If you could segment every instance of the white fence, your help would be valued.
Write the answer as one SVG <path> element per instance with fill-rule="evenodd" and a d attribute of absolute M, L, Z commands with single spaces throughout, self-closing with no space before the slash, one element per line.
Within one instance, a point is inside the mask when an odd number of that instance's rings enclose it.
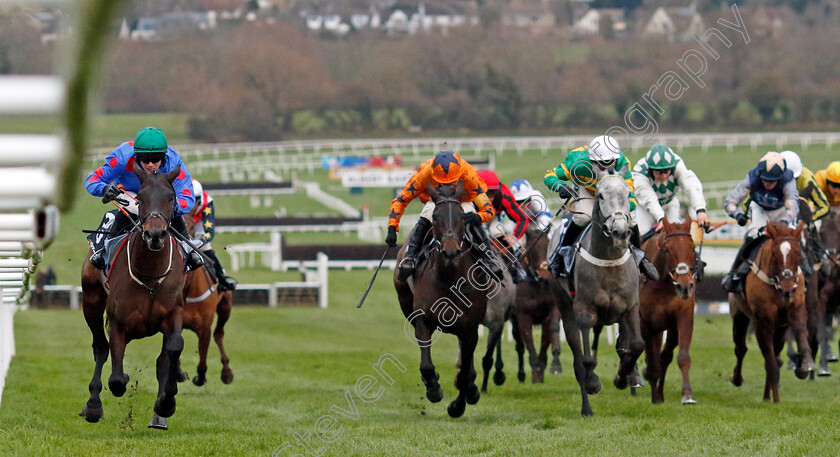
<path fill-rule="evenodd" d="M 48 205 L 54 202 L 57 184 L 56 173 L 63 153 L 62 138 L 54 135 L 27 135 L 5 134 L 0 136 L 0 399 L 5 384 L 5 380 L 15 349 L 13 317 L 19 306 L 28 304 L 29 295 L 29 278 L 35 271 L 41 258 L 40 250 L 48 246 L 57 232 L 58 212 L 56 208 Z M 64 99 L 64 83 L 60 78 L 52 76 L 1 76 L 0 81 L 0 116 L 34 115 L 39 116 L 51 116 L 60 113 Z"/>

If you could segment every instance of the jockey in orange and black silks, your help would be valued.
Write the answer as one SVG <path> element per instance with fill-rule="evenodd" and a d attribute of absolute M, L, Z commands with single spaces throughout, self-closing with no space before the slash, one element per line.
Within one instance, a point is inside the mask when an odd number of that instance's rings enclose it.
<path fill-rule="evenodd" d="M 455 185 L 459 181 L 463 183 L 465 193 L 462 199 L 462 206 L 465 213 L 464 218 L 472 232 L 484 246 L 489 246 L 486 235 L 480 227 L 482 223 L 490 221 L 495 215 L 492 205 L 486 193 L 486 187 L 479 177 L 475 168 L 452 151 L 441 151 L 433 158 L 420 165 L 417 171 L 408 181 L 402 192 L 391 202 L 388 231 L 386 242 L 390 247 L 395 247 L 400 218 L 409 202 L 419 197 L 425 205 L 418 221 L 407 240 L 407 249 L 404 258 L 400 264 L 400 278 L 404 279 L 411 275 L 416 268 L 421 245 L 432 223 L 431 219 L 435 206 L 426 189 L 428 184 L 437 187 L 443 185 Z M 489 264 L 495 275 L 500 269 L 495 267 L 499 262 L 493 258 Z M 481 251 L 493 256 L 489 248 Z"/>

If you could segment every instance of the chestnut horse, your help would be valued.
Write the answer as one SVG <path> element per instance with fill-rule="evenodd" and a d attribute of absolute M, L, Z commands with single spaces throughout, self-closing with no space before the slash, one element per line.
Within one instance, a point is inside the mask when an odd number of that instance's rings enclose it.
<path fill-rule="evenodd" d="M 408 324 L 414 325 L 415 335 L 413 341 L 420 347 L 421 355 L 420 371 L 428 399 L 435 404 L 443 399 L 443 390 L 439 382 L 439 376 L 432 361 L 430 348 L 438 336 L 433 339 L 434 329 L 458 336 L 462 359 L 461 367 L 456 382 L 460 394 L 449 405 L 447 410 L 450 417 L 461 417 L 465 411 L 466 403 L 475 404 L 480 400 L 480 392 L 475 383 L 474 353 L 478 338 L 478 326 L 485 314 L 488 296 L 500 288 L 482 262 L 477 261 L 464 242 L 466 229 L 461 199 L 464 195 L 463 183 L 459 181 L 456 190 L 444 185 L 436 189 L 428 185 L 427 190 L 435 205 L 431 231 L 435 240 L 435 246 L 428 251 L 427 259 L 419 265 L 413 277 L 403 281 L 398 279 L 398 269 L 394 273 L 394 282 L 401 308 L 407 319 L 403 330 L 409 335 Z M 406 246 L 398 254 L 397 263 L 404 257 Z"/>
<path fill-rule="evenodd" d="M 771 222 L 764 228 L 768 238 L 760 245 L 755 261 L 751 261 L 751 271 L 746 278 L 743 292 L 729 294 L 730 312 L 733 322 L 733 338 L 735 345 L 736 365 L 730 380 L 736 387 L 743 384 L 742 368 L 743 358 L 747 351 L 746 338 L 750 321 L 755 322 L 755 335 L 765 360 L 766 381 L 763 400 L 768 401 L 779 402 L 778 392 L 781 361 L 780 354 L 785 341 L 785 332 L 790 326 L 797 342 L 799 352 L 795 373 L 798 378 L 805 379 L 815 368 L 808 336 L 804 278 L 800 270 L 800 237 L 803 226 L 801 222 L 796 229 L 790 229 L 785 223 Z"/>
<path fill-rule="evenodd" d="M 562 373 L 562 366 L 559 359 L 560 350 L 559 331 L 560 314 L 548 280 L 550 276 L 546 262 L 549 240 L 547 236 L 541 236 L 541 230 L 529 227 L 526 233 L 526 250 L 523 263 L 528 273 L 528 279 L 516 285 L 516 295 L 511 318 L 519 365 L 518 379 L 521 383 L 525 381 L 524 360 L 524 350 L 528 351 L 531 370 L 532 383 L 543 383 L 547 362 L 547 353 L 549 346 L 553 346 L 551 373 Z M 533 325 L 542 325 L 541 344 L 539 354 L 535 349 L 532 330 Z"/>
<path fill-rule="evenodd" d="M 206 384 L 207 354 L 210 343 L 211 328 L 215 316 L 218 315 L 216 327 L 212 333 L 215 341 L 220 351 L 222 367 L 221 377 L 222 383 L 229 384 L 233 381 L 233 373 L 229 366 L 229 360 L 223 344 L 224 334 L 224 326 L 230 316 L 233 298 L 233 291 L 219 292 L 209 273 L 210 265 L 206 265 L 194 271 L 188 273 L 185 286 L 185 300 L 183 316 L 183 327 L 192 330 L 197 334 L 199 345 L 199 362 L 197 368 L 197 374 L 192 381 L 197 387 Z M 188 216 L 184 217 L 188 232 L 192 235 L 195 222 Z M 189 378 L 185 371 L 179 371 L 179 381 L 184 381 Z"/>
<path fill-rule="evenodd" d="M 180 172 L 180 166 L 165 175 L 156 171 L 147 174 L 138 161 L 132 170 L 142 184 L 136 198 L 139 202 L 139 223 L 130 233 L 114 258 L 108 279 L 85 258 L 82 274 L 82 305 L 86 321 L 92 333 L 95 364 L 94 374 L 89 386 L 90 397 L 80 414 L 89 422 L 97 422 L 104 414 L 99 395 L 102 389 L 101 372 L 110 350 L 112 361 L 112 372 L 107 383 L 113 396 L 120 397 L 125 393 L 129 378 L 123 371 L 123 360 L 126 346 L 130 341 L 163 333 L 162 349 L 157 361 L 158 396 L 154 404 L 154 414 L 150 427 L 166 429 L 166 419 L 174 414 L 176 407 L 178 365 L 183 346 L 182 329 L 184 265 L 175 240 L 169 232 L 169 224 L 174 215 L 175 193 L 172 184 Z M 106 339 L 103 312 L 106 316 L 109 335 Z"/>
<path fill-rule="evenodd" d="M 663 221 L 663 229 L 643 244 L 645 254 L 654 264 L 661 280 L 656 282 L 648 279 L 644 282 L 640 291 L 640 316 L 642 336 L 645 342 L 647 366 L 644 372 L 646 378 L 651 384 L 651 398 L 653 403 L 664 403 L 664 385 L 666 371 L 673 358 L 675 347 L 679 346 L 677 360 L 682 376 L 682 404 L 696 404 L 689 380 L 690 360 L 689 351 L 692 338 L 695 301 L 695 246 L 690 233 L 691 218 L 681 223 L 669 223 L 666 217 Z M 662 341 L 664 331 L 667 331 L 667 339 L 663 348 Z"/>

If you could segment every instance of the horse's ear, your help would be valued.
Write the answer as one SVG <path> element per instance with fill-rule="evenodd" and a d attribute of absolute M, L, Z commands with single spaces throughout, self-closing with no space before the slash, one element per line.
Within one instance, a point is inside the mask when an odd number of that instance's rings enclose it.
<path fill-rule="evenodd" d="M 770 222 L 766 224 L 765 229 L 765 233 L 772 239 L 777 237 L 778 235 L 778 231 L 775 225 L 775 223 L 771 222 Z"/>
<path fill-rule="evenodd" d="M 431 182 L 427 182 L 427 192 L 431 198 L 433 202 L 437 202 L 437 201 L 440 197 L 439 193 L 437 191 L 434 187 Z"/>
<path fill-rule="evenodd" d="M 457 186 L 456 185 L 455 197 L 456 199 L 461 200 L 464 195 L 465 195 L 464 184 L 462 180 L 459 180 Z"/>
<path fill-rule="evenodd" d="M 800 220 L 794 232 L 794 236 L 797 238 L 799 238 L 804 227 L 804 225 L 802 221 Z"/>
<path fill-rule="evenodd" d="M 132 171 L 137 177 L 141 183 L 142 184 L 145 179 L 147 175 L 146 171 L 145 170 L 142 166 L 139 161 L 135 160 Z"/>
<path fill-rule="evenodd" d="M 663 231 L 666 232 L 670 232 L 672 228 L 672 224 L 669 221 L 667 217 L 663 217 L 662 219 L 663 225 Z"/>
<path fill-rule="evenodd" d="M 165 175 L 169 183 L 173 183 L 181 173 L 181 166 L 179 165 Z"/>

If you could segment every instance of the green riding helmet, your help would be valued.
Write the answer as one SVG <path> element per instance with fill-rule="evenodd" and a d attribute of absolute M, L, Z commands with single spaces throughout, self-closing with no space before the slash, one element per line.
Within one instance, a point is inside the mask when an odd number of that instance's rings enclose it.
<path fill-rule="evenodd" d="M 167 140 L 162 130 L 154 127 L 147 127 L 138 131 L 134 141 L 134 152 L 138 159 L 142 161 L 144 159 L 151 162 L 155 162 L 159 160 L 165 160 L 166 153 L 168 148 Z"/>
<path fill-rule="evenodd" d="M 658 144 L 652 147 L 646 154 L 645 159 L 647 165 L 650 170 L 658 170 L 662 171 L 669 170 L 673 170 L 681 159 L 675 154 L 671 148 L 666 145 Z"/>

